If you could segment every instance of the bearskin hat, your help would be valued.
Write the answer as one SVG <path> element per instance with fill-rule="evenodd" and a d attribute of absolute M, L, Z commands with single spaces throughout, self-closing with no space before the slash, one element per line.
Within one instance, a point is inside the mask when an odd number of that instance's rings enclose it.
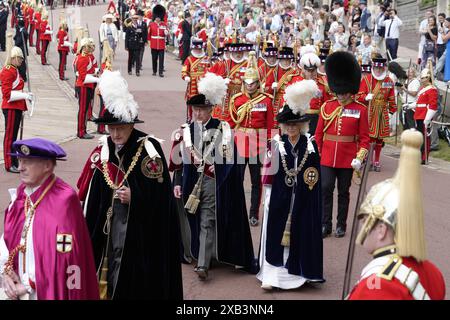
<path fill-rule="evenodd" d="M 337 94 L 344 94 L 349 93 L 356 94 L 359 90 L 361 78 L 361 69 L 355 57 L 351 53 L 342 51 L 337 51 L 328 56 L 325 62 L 325 70 L 331 91 Z"/>

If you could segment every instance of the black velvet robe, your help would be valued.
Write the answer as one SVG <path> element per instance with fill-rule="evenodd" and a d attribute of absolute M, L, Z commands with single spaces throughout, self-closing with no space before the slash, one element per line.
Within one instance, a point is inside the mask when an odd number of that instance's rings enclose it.
<path fill-rule="evenodd" d="M 144 176 L 141 165 L 143 160 L 148 154 L 144 148 L 134 169 L 128 177 L 125 184 L 131 188 L 131 201 L 129 205 L 122 205 L 119 200 L 114 200 L 114 209 L 109 254 L 108 289 L 111 299 L 183 299 L 179 241 L 179 223 L 172 191 L 170 178 L 163 152 L 159 143 L 148 137 L 161 157 L 164 169 L 162 184 L 158 180 Z M 103 232 L 107 211 L 112 201 L 112 189 L 106 184 L 102 171 L 95 167 L 90 183 L 90 187 L 85 204 L 86 218 L 93 245 L 96 265 L 99 269 L 107 238 Z M 134 129 L 128 141 L 119 152 L 119 156 L 124 158 L 123 165 L 126 172 L 130 165 L 139 145 L 138 139 L 146 134 Z M 118 165 L 118 160 L 115 155 L 115 147 L 110 138 L 108 138 L 110 161 Z M 88 161 L 87 166 L 92 164 Z"/>
<path fill-rule="evenodd" d="M 314 146 L 315 152 L 310 154 L 297 178 L 294 203 L 291 221 L 289 256 L 285 266 L 283 263 L 283 257 L 284 247 L 281 243 L 290 208 L 292 193 L 292 187 L 288 187 L 285 182 L 285 172 L 282 167 L 281 156 L 277 147 L 271 157 L 278 157 L 279 169 L 273 177 L 267 225 L 266 250 L 266 261 L 274 266 L 284 266 L 290 274 L 298 275 L 310 280 L 323 282 L 323 247 L 321 229 L 322 202 L 321 193 L 320 166 L 320 158 L 316 143 L 312 142 Z M 318 179 L 311 191 L 304 180 L 304 171 L 311 167 L 316 169 L 318 173 Z M 292 146 L 286 134 L 282 138 L 287 155 L 285 156 L 289 170 L 294 167 L 294 157 L 292 153 Z M 294 148 L 298 155 L 298 165 L 300 164 L 307 148 L 307 137 L 302 135 Z"/>

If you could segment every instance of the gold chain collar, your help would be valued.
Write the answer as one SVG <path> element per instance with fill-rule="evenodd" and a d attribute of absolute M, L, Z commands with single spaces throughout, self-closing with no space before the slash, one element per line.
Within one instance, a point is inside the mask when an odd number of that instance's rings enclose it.
<path fill-rule="evenodd" d="M 108 161 L 103 161 L 102 164 L 102 172 L 104 176 L 104 178 L 108 186 L 113 190 L 117 190 L 122 187 L 123 183 L 125 182 L 129 175 L 133 170 L 136 165 L 139 158 L 142 152 L 143 147 L 146 139 L 143 139 L 135 155 L 133 156 L 132 161 L 130 165 L 121 182 L 117 185 L 111 180 L 108 167 L 107 165 Z"/>

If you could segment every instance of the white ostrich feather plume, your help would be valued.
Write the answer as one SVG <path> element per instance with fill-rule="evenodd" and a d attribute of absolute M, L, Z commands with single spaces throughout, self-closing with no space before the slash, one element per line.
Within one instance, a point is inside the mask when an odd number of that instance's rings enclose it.
<path fill-rule="evenodd" d="M 284 95 L 284 99 L 294 114 L 299 115 L 304 115 L 309 108 L 310 104 L 310 100 L 315 97 L 319 90 L 317 85 L 314 80 L 302 80 L 291 85 L 287 87 Z"/>
<path fill-rule="evenodd" d="M 117 118 L 125 122 L 132 122 L 138 115 L 138 105 L 133 96 L 128 90 L 128 85 L 125 79 L 121 75 L 119 71 L 111 71 L 105 70 L 100 78 L 99 87 L 106 108 L 110 112 Z"/>
<path fill-rule="evenodd" d="M 227 87 L 226 80 L 220 76 L 213 73 L 208 72 L 198 83 L 198 93 L 205 95 L 206 99 L 213 105 L 218 105 L 222 104 L 222 101 L 227 91 Z"/>

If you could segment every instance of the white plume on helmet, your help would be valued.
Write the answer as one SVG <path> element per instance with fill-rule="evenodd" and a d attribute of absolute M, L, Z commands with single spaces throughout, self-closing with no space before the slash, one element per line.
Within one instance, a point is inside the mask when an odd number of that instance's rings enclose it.
<path fill-rule="evenodd" d="M 300 65 L 303 69 L 304 67 L 309 68 L 315 67 L 317 68 L 321 65 L 321 61 L 319 57 L 314 53 L 307 53 L 303 55 L 302 54 L 300 61 Z"/>
<path fill-rule="evenodd" d="M 302 80 L 291 85 L 287 87 L 284 95 L 284 99 L 291 110 L 294 114 L 298 115 L 302 115 L 306 113 L 310 106 L 310 100 L 315 97 L 319 89 L 315 81 L 313 80 Z"/>
<path fill-rule="evenodd" d="M 134 99 L 133 95 L 129 91 L 127 82 L 121 75 L 119 71 L 114 71 L 104 70 L 104 71 L 100 78 L 99 87 L 106 109 L 118 119 L 124 122 L 131 123 L 138 115 L 138 105 Z"/>
<path fill-rule="evenodd" d="M 227 84 L 225 79 L 213 73 L 209 72 L 198 82 L 198 93 L 205 95 L 206 99 L 213 105 L 218 105 L 222 104 L 222 101 L 227 91 Z"/>

